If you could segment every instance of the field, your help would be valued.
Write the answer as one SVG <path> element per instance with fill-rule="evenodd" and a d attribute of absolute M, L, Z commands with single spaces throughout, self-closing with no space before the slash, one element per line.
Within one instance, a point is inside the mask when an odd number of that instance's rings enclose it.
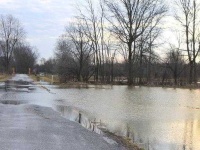
<path fill-rule="evenodd" d="M 11 78 L 13 76 L 9 74 L 0 74 L 0 82 L 3 82 Z"/>

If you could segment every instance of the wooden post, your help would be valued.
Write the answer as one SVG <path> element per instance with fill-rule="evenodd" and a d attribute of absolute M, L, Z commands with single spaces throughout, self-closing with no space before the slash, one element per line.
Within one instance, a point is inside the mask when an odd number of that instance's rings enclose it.
<path fill-rule="evenodd" d="M 92 132 L 93 131 L 94 133 L 95 129 L 96 119 L 95 117 L 93 124 Z"/>
<path fill-rule="evenodd" d="M 130 128 L 128 124 L 127 125 L 127 130 L 126 137 L 129 138 L 130 136 Z"/>
<path fill-rule="evenodd" d="M 5 81 L 5 90 L 7 93 L 7 87 L 8 81 Z"/>
<path fill-rule="evenodd" d="M 15 73 L 15 68 L 13 66 L 12 71 L 13 76 Z"/>
<path fill-rule="evenodd" d="M 54 75 L 52 75 L 51 83 L 53 84 L 54 80 Z"/>
<path fill-rule="evenodd" d="M 31 73 L 31 68 L 29 68 L 29 76 Z"/>
<path fill-rule="evenodd" d="M 81 120 L 82 116 L 80 112 L 79 113 L 79 121 L 78 121 L 81 125 Z"/>

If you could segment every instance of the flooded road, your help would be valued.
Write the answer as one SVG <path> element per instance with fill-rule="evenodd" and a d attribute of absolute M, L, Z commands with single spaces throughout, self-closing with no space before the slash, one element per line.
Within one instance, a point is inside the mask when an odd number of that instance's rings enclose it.
<path fill-rule="evenodd" d="M 100 122 L 108 129 L 116 134 L 129 137 L 133 141 L 146 149 L 155 150 L 185 150 L 189 149 L 196 150 L 200 150 L 200 90 L 177 89 L 152 87 L 134 87 L 130 88 L 126 86 L 100 86 L 83 89 L 79 89 L 75 88 L 71 89 L 61 89 L 43 82 L 33 84 L 34 88 L 26 90 L 26 87 L 22 90 L 16 87 L 6 92 L 2 89 L 0 92 L 0 98 L 2 102 L 9 100 L 11 101 L 16 100 L 20 103 L 25 103 L 34 104 L 51 107 L 60 112 L 67 118 L 71 120 L 78 120 L 79 111 L 84 114 L 82 117 L 82 124 L 87 127 L 91 125 L 86 121 L 93 120 Z M 24 78 L 23 74 L 21 77 Z"/>

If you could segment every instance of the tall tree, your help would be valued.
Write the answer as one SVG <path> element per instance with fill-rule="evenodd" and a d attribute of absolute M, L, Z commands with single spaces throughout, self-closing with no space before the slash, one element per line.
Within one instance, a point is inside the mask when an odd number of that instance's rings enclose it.
<path fill-rule="evenodd" d="M 11 15 L 1 15 L 0 18 L 0 44 L 2 53 L 3 61 L 6 72 L 10 71 L 9 70 L 10 64 L 12 58 L 13 52 L 16 47 L 18 42 L 22 41 L 25 35 L 25 34 L 24 30 L 19 21 L 19 20 Z"/>
<path fill-rule="evenodd" d="M 100 23 L 97 11 L 94 4 L 92 0 L 85 0 L 86 4 L 87 5 L 81 8 L 79 6 L 79 11 L 80 15 L 77 17 L 83 20 L 82 21 L 84 24 L 84 33 L 92 43 L 91 47 L 92 47 L 94 53 L 94 57 L 95 73 L 95 80 L 98 81 L 99 79 L 100 66 L 101 62 L 99 47 L 100 37 Z"/>
<path fill-rule="evenodd" d="M 115 35 L 117 39 L 126 44 L 128 49 L 128 63 L 129 67 L 128 72 L 128 84 L 131 85 L 133 84 L 133 63 L 136 53 L 136 40 L 153 24 L 158 24 L 166 11 L 166 8 L 164 4 L 161 0 L 118 0 L 116 1 L 106 1 L 106 4 L 109 10 L 112 15 L 112 17 L 108 18 L 109 21 L 112 25 L 112 31 Z"/>
<path fill-rule="evenodd" d="M 36 62 L 38 55 L 36 51 L 35 49 L 34 51 L 34 48 L 27 44 L 17 44 L 17 46 L 14 51 L 13 56 L 14 65 L 16 69 L 16 72 L 21 73 L 28 73 L 29 68 L 32 69 L 33 69 L 33 68 L 36 63 Z"/>
<path fill-rule="evenodd" d="M 77 74 L 77 79 L 78 81 L 82 81 L 83 79 L 87 79 L 86 74 L 88 74 L 89 76 L 88 68 L 90 60 L 92 54 L 92 50 L 91 43 L 87 36 L 84 34 L 83 25 L 79 19 L 76 19 L 77 23 L 74 24 L 66 28 L 67 34 L 66 32 L 66 37 L 67 35 L 69 42 L 70 40 L 73 46 L 70 51 L 70 52 L 73 57 L 76 68 L 75 67 Z"/>
<path fill-rule="evenodd" d="M 198 33 L 199 30 L 198 25 L 200 20 L 198 19 L 199 9 L 199 5 L 200 3 L 197 3 L 197 0 L 177 0 L 176 2 L 178 7 L 177 12 L 175 15 L 176 20 L 182 25 L 183 29 L 184 29 L 186 50 L 190 68 L 189 71 L 189 84 L 198 82 L 197 81 L 196 69 L 196 59 L 199 53 L 199 42 L 200 33 Z"/>
<path fill-rule="evenodd" d="M 176 86 L 178 82 L 177 81 L 183 71 L 184 71 L 185 67 L 184 56 L 182 55 L 182 51 L 179 49 L 177 49 L 173 47 L 171 47 L 171 49 L 169 53 L 167 55 L 167 66 L 171 72 L 174 80 L 174 83 Z"/>
<path fill-rule="evenodd" d="M 66 82 L 67 78 L 67 76 L 74 75 L 75 75 L 74 65 L 74 61 L 72 56 L 70 52 L 72 47 L 71 43 L 65 39 L 65 36 L 61 36 L 57 42 L 55 54 L 56 66 L 56 70 L 60 77 L 61 82 Z"/>

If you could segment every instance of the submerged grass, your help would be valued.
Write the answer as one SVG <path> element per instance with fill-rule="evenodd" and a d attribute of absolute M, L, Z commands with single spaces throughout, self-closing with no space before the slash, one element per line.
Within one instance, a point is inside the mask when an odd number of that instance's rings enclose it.
<path fill-rule="evenodd" d="M 135 144 L 131 142 L 131 139 L 122 137 L 123 136 L 119 136 L 111 132 L 107 131 L 103 131 L 104 134 L 108 137 L 112 139 L 118 143 L 126 148 L 126 149 L 131 150 L 145 150 L 142 148 L 140 148 Z"/>
<path fill-rule="evenodd" d="M 54 75 L 53 81 L 52 83 L 52 79 L 51 75 L 39 76 L 40 75 L 34 76 L 36 75 L 30 75 L 31 78 L 35 81 L 40 81 L 40 80 L 51 83 L 57 85 L 61 88 L 98 88 L 98 86 L 115 85 L 128 85 L 123 83 L 123 84 L 116 82 L 112 84 L 99 83 L 91 82 L 87 83 L 85 82 L 81 82 L 71 81 L 64 83 L 60 83 L 59 79 L 57 75 Z M 182 89 L 189 89 L 191 90 L 196 89 L 200 89 L 200 84 L 189 84 L 180 86 L 176 85 L 159 85 L 149 84 L 146 84 L 142 85 L 133 85 L 134 88 L 134 86 L 138 86 L 155 87 L 172 88 L 177 89 L 175 88 Z M 0 76 L 0 80 L 1 82 L 1 78 Z M 105 87 L 101 87 L 99 88 L 103 88 Z"/>

